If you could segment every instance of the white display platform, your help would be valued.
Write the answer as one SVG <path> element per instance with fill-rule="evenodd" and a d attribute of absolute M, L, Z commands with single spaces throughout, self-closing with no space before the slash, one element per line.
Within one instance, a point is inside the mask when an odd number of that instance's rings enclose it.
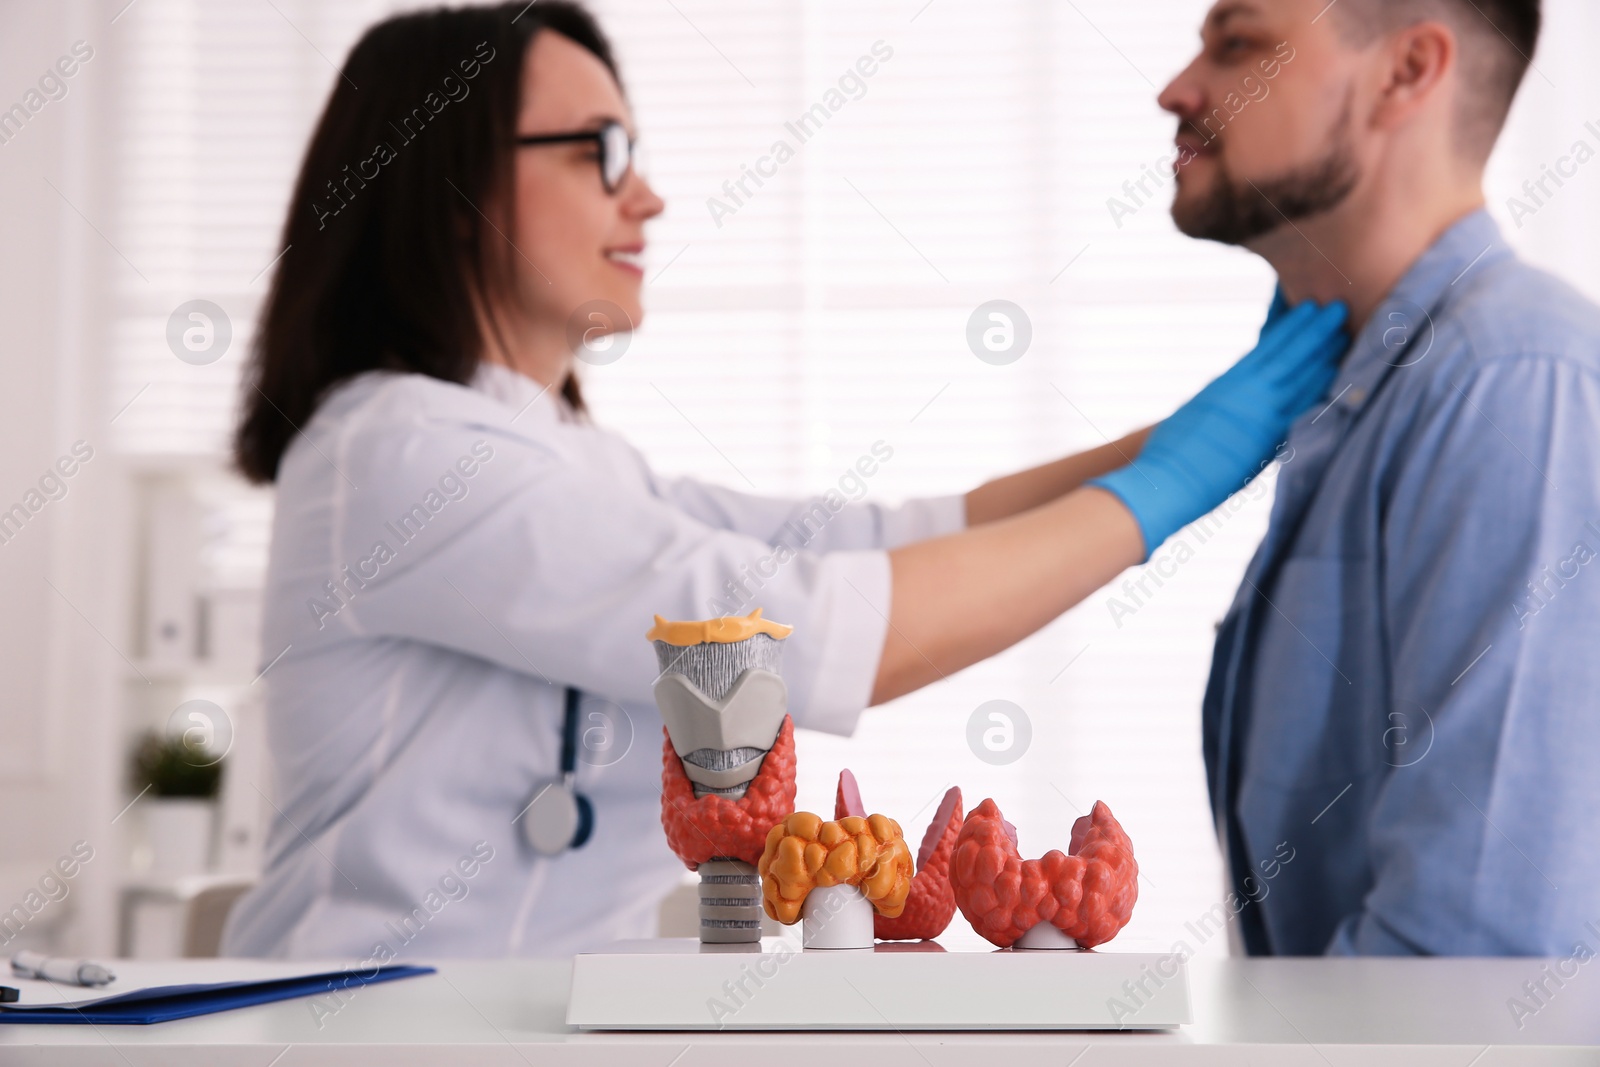
<path fill-rule="evenodd" d="M 787 939 L 766 939 L 759 945 L 703 945 L 695 938 L 618 941 L 606 950 L 574 956 L 567 1023 L 584 1030 L 764 1031 L 769 1030 L 1167 1030 L 1192 1021 L 1186 973 L 1181 958 L 1168 954 L 1082 951 L 947 951 L 934 942 L 878 943 L 874 949 L 805 951 Z"/>

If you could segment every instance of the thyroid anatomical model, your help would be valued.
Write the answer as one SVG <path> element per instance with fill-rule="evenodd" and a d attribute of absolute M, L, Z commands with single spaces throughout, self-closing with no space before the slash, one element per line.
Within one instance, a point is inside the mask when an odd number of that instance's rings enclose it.
<path fill-rule="evenodd" d="M 912 860 L 897 822 L 882 815 L 850 816 L 827 822 L 811 812 L 795 812 L 770 829 L 759 864 L 763 904 L 769 917 L 788 925 L 804 919 L 802 942 L 806 949 L 839 949 L 872 948 L 874 915 L 892 918 L 901 916 L 912 885 Z"/>
<path fill-rule="evenodd" d="M 762 619 L 760 609 L 747 616 L 671 623 L 657 616 L 648 637 L 654 644 L 662 673 L 653 690 L 665 727 L 662 788 L 662 821 L 671 849 L 690 869 L 700 872 L 700 926 L 702 943 L 731 943 L 760 941 L 761 883 L 756 869 L 771 829 L 795 808 L 793 726 L 786 710 L 786 687 L 779 673 L 783 640 L 793 629 Z"/>
<path fill-rule="evenodd" d="M 1072 829 L 1068 855 L 1053 849 L 1038 860 L 1021 860 L 1014 828 L 1002 816 L 993 799 L 985 799 L 968 817 L 957 838 L 950 873 L 956 904 L 978 933 L 1000 948 L 1088 948 L 1110 941 L 1129 921 L 1137 895 L 1138 869 L 1128 837 L 1103 802 L 1096 802 L 1090 815 L 1077 819 Z"/>
<path fill-rule="evenodd" d="M 949 880 L 949 867 L 956 840 L 963 826 L 962 797 L 958 786 L 947 791 L 923 837 L 916 857 L 915 872 L 903 911 L 895 918 L 881 912 L 874 917 L 874 935 L 879 940 L 911 940 L 936 938 L 947 928 L 956 911 L 955 896 Z M 847 769 L 841 772 L 836 797 L 835 819 L 866 814 L 854 775 Z"/>

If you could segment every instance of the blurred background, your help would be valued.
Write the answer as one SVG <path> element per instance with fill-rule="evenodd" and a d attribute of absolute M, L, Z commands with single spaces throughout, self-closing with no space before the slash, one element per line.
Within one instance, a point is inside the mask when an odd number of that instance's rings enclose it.
<path fill-rule="evenodd" d="M 772 495 L 832 488 L 880 440 L 894 451 L 866 487 L 877 500 L 967 490 L 986 478 L 1104 441 L 1159 418 L 1251 346 L 1271 292 L 1270 272 L 1249 254 L 1181 238 L 1166 214 L 1173 121 L 1155 107 L 1155 93 L 1192 55 L 1206 0 L 815 0 L 593 0 L 615 43 L 665 213 L 649 230 L 645 324 L 617 363 L 581 368 L 594 414 L 669 471 Z M 282 650 L 259 648 L 257 614 L 273 501 L 231 475 L 225 450 L 240 378 L 304 142 L 348 49 L 365 25 L 407 5 L 371 0 L 7 0 L 0 12 L 0 754 L 0 946 L 167 956 L 197 950 L 195 914 L 251 878 L 274 806 L 262 756 L 261 673 Z M 1136 844 L 1143 874 L 1140 904 L 1119 945 L 1226 952 L 1200 921 L 1224 893 L 1202 776 L 1198 711 L 1214 631 L 1270 512 L 1270 475 L 1187 539 L 1194 558 L 1164 567 L 1137 597 L 1110 587 L 1017 649 L 866 716 L 855 739 L 801 735 L 799 806 L 828 810 L 840 766 L 855 770 L 869 808 L 894 814 L 917 837 L 947 785 L 999 801 L 1030 855 L 1065 845 L 1072 819 L 1107 800 Z M 1587 0 L 1546 0 L 1548 30 L 1493 165 L 1489 204 L 1517 249 L 1600 300 L 1600 166 L 1585 165 L 1531 213 L 1507 204 L 1580 142 L 1600 151 L 1600 9 Z M 1023 357 L 1001 366 L 976 359 L 965 338 L 970 315 L 991 299 L 1020 306 L 1033 332 Z M 1000 756 L 969 746 L 969 724 L 989 701 L 1005 701 L 1014 740 Z M 189 730 L 221 759 L 209 768 L 175 765 L 157 742 Z M 176 358 L 170 322 L 212 333 L 205 363 Z M 774 172 L 736 185 L 782 140 L 794 151 Z M 821 102 L 827 114 L 801 137 L 789 126 Z M 198 299 L 216 305 L 197 321 L 182 306 Z"/>

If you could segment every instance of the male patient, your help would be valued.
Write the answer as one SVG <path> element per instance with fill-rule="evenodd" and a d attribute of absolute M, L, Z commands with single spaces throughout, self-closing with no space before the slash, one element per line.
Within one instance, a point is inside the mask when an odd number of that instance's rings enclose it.
<path fill-rule="evenodd" d="M 1214 810 L 1235 892 L 1250 900 L 1235 924 L 1248 952 L 1571 956 L 1579 942 L 1600 949 L 1600 375 L 1600 311 L 1563 283 L 1518 261 L 1483 210 L 1483 167 L 1537 45 L 1539 0 L 1226 0 L 1208 13 L 1199 57 L 1164 90 L 1159 103 L 1178 117 L 1179 174 L 1172 216 L 1186 235 L 1249 247 L 1276 268 L 1287 300 L 1347 301 L 1355 340 L 1327 397 L 1293 428 L 1269 530 L 1219 635 L 1204 711 L 1204 746 Z M 1271 95 L 1234 112 L 1264 68 L 1276 72 Z M 1289 864 L 1277 863 L 1280 842 L 1294 849 Z"/>

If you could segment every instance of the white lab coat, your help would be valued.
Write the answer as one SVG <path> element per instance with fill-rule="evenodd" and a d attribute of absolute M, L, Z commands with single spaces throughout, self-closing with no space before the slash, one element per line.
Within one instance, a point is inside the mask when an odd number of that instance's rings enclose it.
<path fill-rule="evenodd" d="M 650 691 L 658 670 L 646 633 L 653 617 L 702 618 L 733 607 L 726 583 L 747 576 L 740 614 L 761 606 L 768 617 L 794 626 L 782 664 L 796 725 L 848 735 L 868 700 L 887 626 L 890 586 L 886 548 L 962 528 L 962 497 L 915 501 L 896 507 L 769 499 L 656 475 L 624 440 L 575 415 L 559 396 L 504 368 L 484 365 L 468 388 L 409 373 L 369 372 L 333 390 L 282 462 L 265 597 L 263 659 L 272 777 L 264 878 L 234 909 L 224 935 L 224 954 L 364 960 L 564 954 L 653 931 L 657 902 L 683 874 L 658 823 L 663 729 Z M 531 852 L 514 821 L 541 782 L 557 775 L 564 686 L 584 692 L 578 786 L 595 808 L 595 832 L 586 847 L 550 859 Z M 805 516 L 811 540 L 786 563 L 773 546 L 799 540 L 791 521 Z"/>

